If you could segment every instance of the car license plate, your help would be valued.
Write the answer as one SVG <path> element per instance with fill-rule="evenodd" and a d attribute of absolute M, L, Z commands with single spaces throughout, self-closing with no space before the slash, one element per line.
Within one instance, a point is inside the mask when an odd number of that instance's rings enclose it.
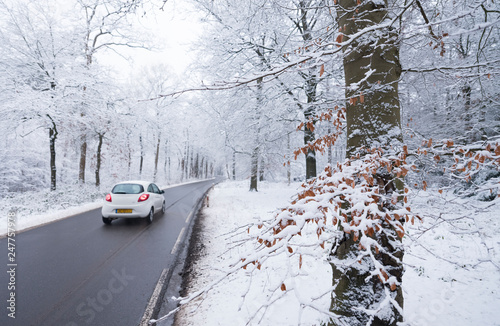
<path fill-rule="evenodd" d="M 132 209 L 116 209 L 116 213 L 132 213 Z"/>

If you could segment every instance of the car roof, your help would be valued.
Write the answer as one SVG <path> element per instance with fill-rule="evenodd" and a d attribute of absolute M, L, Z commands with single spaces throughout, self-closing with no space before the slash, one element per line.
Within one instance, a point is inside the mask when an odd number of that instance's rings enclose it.
<path fill-rule="evenodd" d="M 145 188 L 147 188 L 152 182 L 140 180 L 131 180 L 129 181 L 125 181 L 117 183 L 114 185 L 123 184 L 139 184 L 143 186 Z"/>

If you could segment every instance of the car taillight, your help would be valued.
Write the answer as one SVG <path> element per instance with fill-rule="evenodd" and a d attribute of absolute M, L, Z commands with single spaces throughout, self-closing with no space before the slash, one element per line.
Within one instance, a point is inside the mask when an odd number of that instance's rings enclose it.
<path fill-rule="evenodd" d="M 146 201 L 149 197 L 149 194 L 143 194 L 139 197 L 138 202 Z"/>
<path fill-rule="evenodd" d="M 111 202 L 112 202 L 112 199 L 111 194 L 107 194 L 105 198 L 106 201 Z"/>

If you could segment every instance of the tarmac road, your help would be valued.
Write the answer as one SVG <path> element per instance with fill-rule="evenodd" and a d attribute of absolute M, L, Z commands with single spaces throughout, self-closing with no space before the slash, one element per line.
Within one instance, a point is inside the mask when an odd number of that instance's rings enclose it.
<path fill-rule="evenodd" d="M 201 199 L 207 190 L 214 184 L 215 180 L 208 180 L 165 189 L 167 212 L 163 215 L 157 214 L 151 226 L 141 219 L 116 220 L 109 226 L 102 223 L 100 209 L 91 211 L 27 231 L 15 235 L 16 264 L 15 269 L 15 319 L 8 317 L 11 295 L 8 289 L 12 274 L 7 259 L 7 238 L 0 239 L 0 250 L 4 253 L 1 259 L 4 271 L 0 272 L 0 288 L 2 307 L 0 315 L 0 325 L 39 326 L 78 326 L 82 325 L 103 326 L 139 326 L 147 311 L 152 309 L 150 303 L 154 290 L 158 295 L 158 282 L 167 276 L 166 272 L 173 269 L 178 252 L 182 247 Z"/>

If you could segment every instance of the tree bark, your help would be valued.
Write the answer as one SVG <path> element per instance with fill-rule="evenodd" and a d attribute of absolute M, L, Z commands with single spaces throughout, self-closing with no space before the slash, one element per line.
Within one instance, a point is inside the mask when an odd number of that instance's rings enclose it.
<path fill-rule="evenodd" d="M 318 79 L 315 70 L 311 69 L 308 72 L 303 74 L 305 81 L 304 87 L 308 105 L 304 112 L 305 123 L 304 132 L 304 146 L 315 141 L 315 133 L 312 127 L 308 129 L 307 122 L 312 121 L 314 122 L 316 111 L 315 105 L 317 94 Z M 312 10 L 309 3 L 305 1 L 299 1 L 298 8 L 300 14 L 299 18 L 295 23 L 300 33 L 305 44 L 307 45 L 311 43 L 313 39 L 313 27 L 315 24 L 315 19 L 314 15 L 308 16 L 310 10 Z M 306 156 L 306 179 L 310 179 L 317 176 L 316 159 L 316 150 L 308 148 Z"/>
<path fill-rule="evenodd" d="M 140 148 L 140 159 L 139 172 L 139 176 L 142 177 L 143 164 L 144 158 L 144 147 L 142 137 L 142 135 L 139 136 Z"/>
<path fill-rule="evenodd" d="M 259 166 L 260 144 L 260 113 L 262 106 L 262 99 L 263 93 L 262 78 L 257 80 L 256 106 L 256 108 L 253 119 L 256 126 L 254 146 L 251 156 L 251 166 L 250 191 L 258 191 L 258 180 Z"/>
<path fill-rule="evenodd" d="M 47 115 L 51 121 L 53 127 L 49 127 L 49 131 L 50 153 L 50 171 L 51 177 L 50 176 L 51 183 L 50 188 L 51 192 L 56 190 L 57 181 L 56 154 L 56 150 L 55 146 L 58 134 L 57 127 L 54 121 L 50 115 Z"/>
<path fill-rule="evenodd" d="M 95 181 L 96 187 L 99 187 L 100 185 L 100 173 L 102 153 L 102 148 L 104 133 L 98 133 L 98 141 L 97 152 L 95 176 Z"/>
<path fill-rule="evenodd" d="M 314 178 L 317 176 L 316 163 L 316 153 L 314 149 L 308 148 L 306 156 L 306 179 Z M 315 134 L 313 130 L 308 128 L 307 125 L 304 128 L 304 144 L 307 145 L 314 142 L 315 138 Z M 314 119 L 315 110 L 314 106 L 310 106 L 304 113 L 305 119 L 306 122 L 310 120 L 310 119 Z M 309 103 L 309 96 L 308 101 Z"/>
<path fill-rule="evenodd" d="M 388 151 L 401 147 L 402 139 L 398 90 L 398 81 L 401 71 L 399 60 L 398 32 L 391 27 L 382 28 L 375 32 L 369 32 L 350 41 L 351 36 L 368 27 L 384 23 L 389 17 L 387 0 L 383 3 L 367 0 L 362 1 L 352 0 L 338 0 L 337 17 L 341 34 L 340 38 L 341 42 L 351 41 L 350 45 L 344 46 L 344 57 L 343 61 L 346 87 L 347 111 L 347 156 L 351 157 L 358 153 L 363 154 L 362 148 L 382 148 Z M 359 245 L 350 234 L 344 234 L 332 251 L 330 258 L 333 274 L 333 282 L 336 286 L 332 296 L 331 311 L 340 316 L 341 321 L 351 326 L 372 325 L 396 326 L 402 319 L 403 296 L 400 286 L 393 292 L 369 272 L 376 269 L 372 260 L 366 258 L 359 264 L 346 262 L 355 261 L 360 252 Z M 400 240 L 390 225 L 384 225 L 384 232 L 376 233 L 373 238 L 388 252 L 374 253 L 376 260 L 387 268 L 389 273 L 401 282 L 404 269 L 402 263 L 404 251 Z M 380 189 L 386 189 L 395 182 L 393 175 L 387 174 L 377 176 Z M 390 295 L 392 300 L 398 304 L 401 310 L 391 305 L 378 312 L 379 307 L 386 298 L 386 292 Z M 339 325 L 333 319 L 329 325 Z M 391 191 L 397 191 L 396 187 L 392 186 Z"/>
<path fill-rule="evenodd" d="M 130 145 L 130 134 L 127 134 L 127 150 L 128 148 L 127 155 L 127 161 L 128 159 L 127 165 L 128 169 L 127 171 L 128 175 L 128 179 L 132 178 L 131 177 L 131 173 L 132 155 L 132 151 Z"/>
<path fill-rule="evenodd" d="M 81 138 L 82 144 L 81 142 L 80 152 L 79 173 L 79 182 L 81 183 L 85 183 L 85 178 L 86 162 L 87 144 L 86 135 L 82 134 Z"/>
<path fill-rule="evenodd" d="M 250 187 L 250 191 L 258 191 L 258 167 L 259 147 L 257 146 L 253 149 L 251 157 L 251 170 Z"/>
<path fill-rule="evenodd" d="M 393 27 L 388 27 L 377 33 L 373 33 L 360 37 L 350 45 L 344 48 L 344 70 L 346 86 L 346 97 L 348 101 L 346 121 L 347 125 L 347 156 L 353 156 L 360 147 L 370 148 L 381 147 L 389 148 L 392 144 L 401 145 L 402 137 L 400 118 L 400 106 L 398 92 L 398 82 L 401 72 L 399 57 L 398 33 Z M 367 27 L 381 23 L 388 17 L 387 4 L 375 4 L 369 0 L 362 1 L 362 5 L 356 6 L 356 0 L 340 0 L 338 8 L 338 23 L 344 34 L 343 41 L 347 41 L 349 37 Z"/>
<path fill-rule="evenodd" d="M 155 182 L 157 181 L 158 167 L 159 158 L 161 139 L 161 134 L 159 133 L 158 135 L 157 142 L 155 158 L 154 176 L 154 180 Z"/>
<path fill-rule="evenodd" d="M 232 180 L 236 180 L 236 151 L 233 151 L 232 156 Z"/>
<path fill-rule="evenodd" d="M 259 167 L 259 181 L 261 182 L 265 180 L 265 175 L 264 164 L 263 159 L 264 161 L 263 157 L 261 157 Z"/>

